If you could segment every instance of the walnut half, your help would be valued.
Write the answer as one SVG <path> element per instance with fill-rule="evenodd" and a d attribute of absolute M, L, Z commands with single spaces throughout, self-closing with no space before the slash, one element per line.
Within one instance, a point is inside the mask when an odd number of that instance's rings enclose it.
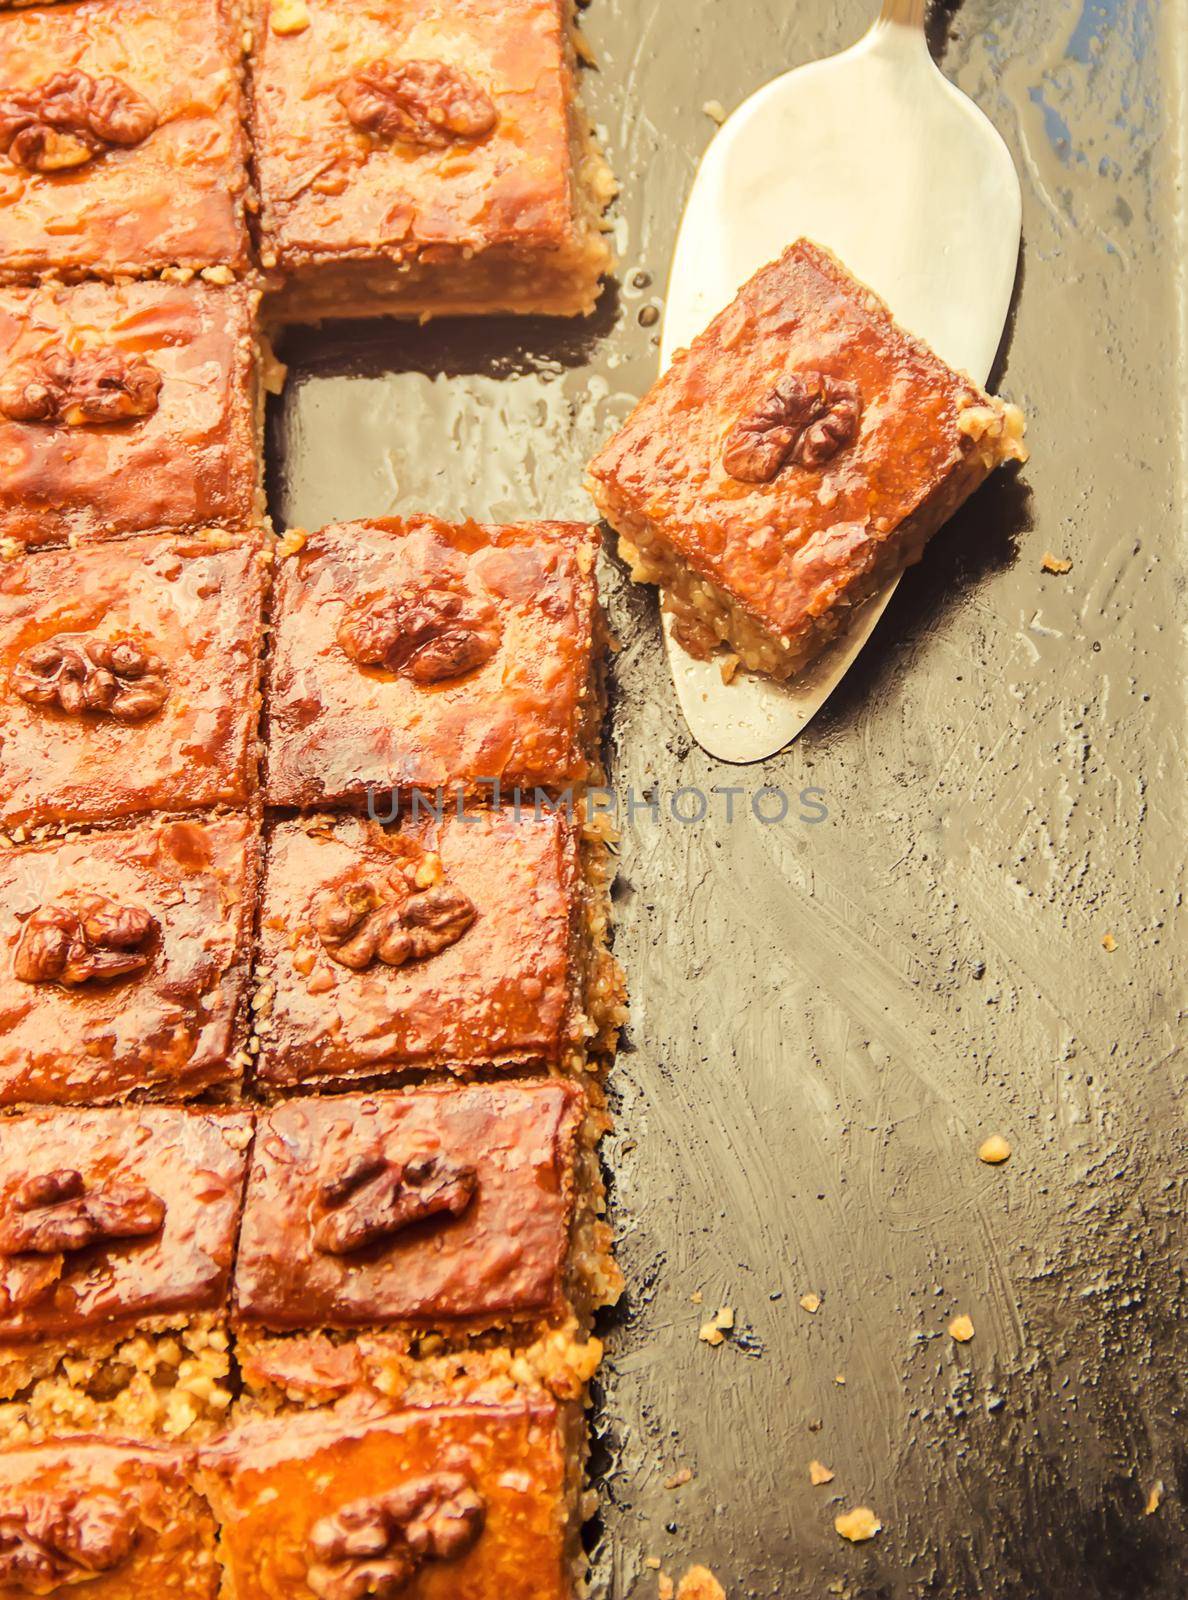
<path fill-rule="evenodd" d="M 492 658 L 500 643 L 500 629 L 494 607 L 472 594 L 438 586 L 421 589 L 409 588 L 349 608 L 336 636 L 345 653 L 360 666 L 373 666 L 401 674 L 422 685 L 459 677 L 476 669 Z"/>
<path fill-rule="evenodd" d="M 856 385 L 812 370 L 787 374 L 756 405 L 737 420 L 724 439 L 721 462 L 730 476 L 742 482 L 763 483 L 771 481 L 789 461 L 811 470 L 819 470 L 855 438 L 861 416 L 861 395 Z"/>
<path fill-rule="evenodd" d="M 491 96 L 469 74 L 443 61 L 417 60 L 395 63 L 382 58 L 367 63 L 341 86 L 337 94 L 355 128 L 379 138 L 432 148 L 444 148 L 455 142 L 477 140 L 490 132 L 497 122 L 497 112 Z"/>
<path fill-rule="evenodd" d="M 74 717 L 88 712 L 126 722 L 142 721 L 160 709 L 168 696 L 168 673 L 164 662 L 144 649 L 136 640 L 122 636 L 109 640 L 66 634 L 55 636 L 25 649 L 16 661 L 10 680 L 16 695 L 31 705 L 56 708 Z"/>
<path fill-rule="evenodd" d="M 160 1231 L 167 1211 L 164 1202 L 142 1184 L 117 1181 L 88 1185 L 78 1170 L 61 1169 L 35 1175 L 23 1181 L 11 1196 L 9 1207 L 0 1217 L 0 1256 L 27 1254 L 46 1255 L 75 1252 L 103 1242 L 152 1236 Z"/>
<path fill-rule="evenodd" d="M 80 167 L 108 149 L 119 146 L 128 147 L 141 143 L 159 125 L 156 109 L 125 81 L 113 75 L 96 79 L 78 69 L 56 74 L 34 89 L 0 89 L 0 150 L 16 165 L 36 173 L 50 174 Z"/>
<path fill-rule="evenodd" d="M 158 369 L 141 356 L 131 356 L 116 347 L 96 347 L 76 353 L 55 345 L 8 371 L 0 385 L 0 415 L 14 422 L 76 426 L 113 424 L 150 415 L 157 410 L 163 379 Z"/>
<path fill-rule="evenodd" d="M 110 1493 L 73 1491 L 60 1493 L 26 1492 L 20 1511 L 0 1513 L 0 1589 L 14 1588 L 33 1595 L 47 1595 L 62 1587 L 78 1584 L 120 1567 L 132 1553 L 141 1531 L 134 1510 Z"/>
<path fill-rule="evenodd" d="M 389 1160 L 376 1150 L 357 1157 L 343 1172 L 323 1183 L 319 1189 L 314 1237 L 317 1248 L 325 1254 L 348 1255 L 434 1217 L 459 1217 L 469 1208 L 478 1188 L 477 1174 L 472 1167 L 450 1161 L 439 1155 L 422 1155 L 404 1163 Z"/>
<path fill-rule="evenodd" d="M 462 1473 L 441 1472 L 415 1478 L 388 1493 L 355 1501 L 315 1523 L 309 1537 L 311 1560 L 307 1574 L 307 1585 L 320 1600 L 390 1600 L 403 1593 L 426 1563 L 456 1560 L 470 1552 L 483 1532 L 486 1502 Z"/>
<path fill-rule="evenodd" d="M 72 988 L 93 980 L 109 980 L 135 973 L 148 966 L 152 958 L 152 941 L 161 926 L 154 916 L 140 908 L 124 906 L 100 894 L 84 894 L 62 903 L 38 907 L 25 920 L 15 954 L 14 968 L 17 979 L 29 983 L 53 982 Z"/>
<path fill-rule="evenodd" d="M 429 957 L 457 942 L 473 922 L 477 911 L 469 897 L 445 880 L 420 885 L 416 858 L 378 878 L 351 876 L 331 887 L 320 901 L 313 923 L 325 950 L 334 961 L 355 971 L 364 970 L 377 960 L 393 968 Z"/>

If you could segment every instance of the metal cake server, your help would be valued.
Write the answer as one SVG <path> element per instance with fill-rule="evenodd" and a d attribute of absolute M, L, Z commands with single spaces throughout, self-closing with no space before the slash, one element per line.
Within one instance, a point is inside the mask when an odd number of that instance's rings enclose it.
<path fill-rule="evenodd" d="M 1013 161 L 1002 139 L 981 111 L 946 79 L 931 59 L 924 30 L 926 0 L 885 0 L 878 20 L 857 44 L 839 55 L 792 70 L 755 93 L 727 118 L 702 159 L 682 220 L 668 287 L 661 342 L 662 368 L 700 333 L 752 274 L 802 234 L 826 246 L 885 300 L 899 322 L 980 384 L 988 378 L 1009 309 L 1021 237 L 1021 190 Z M 716 662 L 695 661 L 674 640 L 664 618 L 669 660 L 682 710 L 697 742 L 718 759 L 740 763 L 764 760 L 795 738 L 829 696 L 868 638 L 897 585 L 894 579 L 856 614 L 848 631 L 799 677 L 784 685 L 740 670 L 727 686 Z"/>

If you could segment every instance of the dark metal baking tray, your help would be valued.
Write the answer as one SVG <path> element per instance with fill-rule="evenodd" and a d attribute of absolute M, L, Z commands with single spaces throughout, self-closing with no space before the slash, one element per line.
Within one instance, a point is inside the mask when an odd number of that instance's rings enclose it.
<path fill-rule="evenodd" d="M 661 799 L 624 824 L 617 946 L 631 975 L 632 1026 L 613 1078 L 619 1128 L 607 1145 L 627 1299 L 610 1323 L 596 1452 L 604 1508 L 593 1532 L 597 1596 L 655 1595 L 654 1555 L 675 1575 L 696 1558 L 714 1568 L 732 1596 L 1115 1600 L 1187 1596 L 1183 1173 L 1175 940 L 1184 836 L 1182 650 L 1175 626 L 1184 502 L 1181 101 L 1186 10 L 1179 0 L 968 0 L 935 11 L 930 41 L 945 69 L 997 122 L 1019 162 L 1027 208 L 1018 295 L 995 381 L 1030 414 L 1031 465 L 984 488 L 906 579 L 858 666 L 793 750 L 755 770 L 721 768 L 691 745 L 677 717 L 651 601 L 607 562 L 606 592 L 618 636 L 611 743 L 616 789 Z M 590 322 L 327 326 L 285 338 L 292 379 L 269 420 L 272 507 L 287 524 L 414 509 L 498 518 L 589 515 L 582 465 L 655 372 L 655 319 L 683 197 L 712 125 L 703 104 L 731 105 L 780 69 L 844 46 L 869 22 L 874 0 L 593 0 L 585 24 L 600 64 L 584 84 L 624 190 L 616 213 L 621 275 Z M 759 823 L 743 798 L 728 824 L 718 795 L 704 824 L 680 825 L 665 809 L 674 789 L 774 785 L 793 797 L 786 821 Z M 850 1548 L 832 1530 L 835 1510 L 864 1502 L 886 1525 L 872 1543 Z M 738 1328 L 716 1351 L 697 1341 L 698 1323 L 728 1302 Z M 979 1138 L 1000 1129 L 1015 1152 L 1000 1170 L 974 1159 Z M 960 1347 L 944 1331 L 955 1311 L 972 1315 L 977 1336 Z M 808 823 L 796 795 L 820 789 L 828 820 Z M 1074 561 L 1066 577 L 1040 570 L 1045 550 Z M 811 1457 L 836 1471 L 831 1486 L 809 1486 Z M 797 1304 L 809 1289 L 823 1296 L 815 1316 Z"/>

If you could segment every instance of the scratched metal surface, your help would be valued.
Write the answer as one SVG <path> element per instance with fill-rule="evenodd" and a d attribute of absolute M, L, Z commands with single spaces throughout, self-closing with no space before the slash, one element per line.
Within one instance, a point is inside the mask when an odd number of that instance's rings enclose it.
<path fill-rule="evenodd" d="M 683 736 L 662 662 L 654 605 L 607 564 L 607 596 L 624 647 L 616 665 L 612 753 L 619 792 L 734 783 L 823 790 L 828 821 L 763 826 L 747 815 L 688 827 L 639 814 L 623 833 L 619 942 L 633 989 L 630 1040 L 614 1074 L 620 1126 L 608 1149 L 628 1299 L 608 1327 L 611 1354 L 598 1426 L 604 1512 L 595 1529 L 596 1595 L 654 1595 L 647 1556 L 711 1564 L 733 1596 L 1178 1598 L 1187 1595 L 1182 1057 L 1176 1050 L 1184 725 L 1176 599 L 1183 545 L 1183 216 L 1175 212 L 1184 6 L 1164 0 L 968 0 L 934 15 L 931 41 L 945 68 L 993 116 L 1017 155 L 1026 197 L 1024 264 L 998 381 L 1030 413 L 1032 465 L 982 491 L 905 581 L 871 645 L 835 700 L 790 753 L 742 775 L 711 762 Z M 874 0 L 595 0 L 586 25 L 602 65 L 586 82 L 625 192 L 617 213 L 622 281 L 590 325 L 362 326 L 291 335 L 292 382 L 270 420 L 271 498 L 280 520 L 312 526 L 334 517 L 419 509 L 494 517 L 587 515 L 582 464 L 653 375 L 657 299 L 685 189 L 711 128 L 702 103 L 731 105 L 779 68 L 838 48 L 861 31 Z M 869 1504 L 885 1525 L 872 1544 L 846 1547 L 831 1528 L 838 1508 Z M 737 1334 L 715 1351 L 696 1340 L 699 1321 L 723 1302 L 735 1307 Z M 973 1158 L 980 1137 L 998 1129 L 1013 1143 L 1013 1160 L 994 1171 Z M 973 1316 L 975 1340 L 959 1347 L 944 1332 L 956 1311 Z M 1074 560 L 1066 578 L 1040 572 L 1046 549 Z M 811 1457 L 835 1470 L 831 1486 L 809 1486 Z M 696 1476 L 677 1491 L 663 1483 L 683 1466 Z M 1154 1515 L 1143 1510 L 1156 1479 L 1165 1495 Z"/>

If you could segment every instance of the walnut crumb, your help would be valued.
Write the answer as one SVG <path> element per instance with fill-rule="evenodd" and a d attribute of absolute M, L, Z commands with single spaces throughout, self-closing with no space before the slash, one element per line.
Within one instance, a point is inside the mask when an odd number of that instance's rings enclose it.
<path fill-rule="evenodd" d="M 228 286 L 235 281 L 234 273 L 230 267 L 224 264 L 204 267 L 200 275 L 205 282 L 218 286 Z"/>
<path fill-rule="evenodd" d="M 650 1570 L 657 1571 L 660 1569 L 662 1564 L 660 1558 L 656 1557 L 647 1557 L 644 1561 L 644 1566 Z"/>
<path fill-rule="evenodd" d="M 840 1372 L 835 1374 L 834 1379 L 835 1384 L 839 1386 L 844 1386 L 846 1383 L 846 1379 L 844 1374 Z"/>
<path fill-rule="evenodd" d="M 956 1342 L 963 1343 L 969 1342 L 974 1336 L 974 1326 L 969 1316 L 961 1313 L 948 1324 L 948 1331 L 950 1335 Z"/>
<path fill-rule="evenodd" d="M 834 1472 L 820 1461 L 814 1459 L 809 1462 L 809 1475 L 811 1484 L 815 1486 L 825 1485 L 833 1481 L 835 1476 Z"/>
<path fill-rule="evenodd" d="M 1159 1508 L 1162 1502 L 1164 1494 L 1164 1486 L 1162 1480 L 1156 1480 L 1151 1487 L 1144 1506 L 1144 1514 L 1148 1516 L 1153 1515 Z"/>
<path fill-rule="evenodd" d="M 683 1467 L 664 1481 L 664 1489 L 671 1491 L 677 1489 L 692 1481 L 694 1475 L 689 1468 Z"/>
<path fill-rule="evenodd" d="M 978 1159 L 987 1164 L 998 1165 L 1008 1160 L 1012 1152 L 1009 1144 L 1003 1136 L 995 1134 L 985 1139 L 978 1149 Z"/>
<path fill-rule="evenodd" d="M 866 1507 L 859 1507 L 848 1513 L 839 1513 L 834 1520 L 835 1531 L 842 1537 L 852 1542 L 863 1542 L 872 1538 L 881 1530 L 882 1525 L 872 1510 Z"/>
<path fill-rule="evenodd" d="M 1104 950 L 1108 953 L 1113 953 L 1117 948 L 1117 942 L 1112 933 L 1107 932 L 1102 939 L 1101 943 Z"/>
<path fill-rule="evenodd" d="M 308 542 L 308 532 L 302 528 L 294 527 L 286 530 L 278 541 L 277 552 L 281 558 L 287 558 L 300 553 Z"/>
<path fill-rule="evenodd" d="M 680 1581 L 677 1591 L 677 1600 L 726 1600 L 725 1591 L 711 1571 L 703 1566 L 697 1565 L 688 1569 Z"/>
<path fill-rule="evenodd" d="M 720 126 L 726 119 L 727 113 L 721 102 L 715 99 L 710 99 L 703 103 L 702 110 L 704 114 Z"/>
<path fill-rule="evenodd" d="M 799 1303 L 803 1310 L 811 1314 L 815 1314 L 819 1310 L 821 1303 L 820 1296 L 810 1291 L 801 1297 Z"/>
<path fill-rule="evenodd" d="M 273 0 L 269 18 L 270 26 L 273 33 L 283 36 L 297 35 L 310 27 L 310 18 L 306 0 Z"/>
<path fill-rule="evenodd" d="M 712 1319 L 702 1324 L 699 1330 L 699 1339 L 713 1347 L 717 1346 L 724 1342 L 725 1335 L 734 1329 L 734 1313 L 732 1307 L 722 1306 Z"/>
<path fill-rule="evenodd" d="M 662 1571 L 658 1574 L 658 1585 L 657 1590 L 658 1600 L 674 1600 L 675 1592 L 674 1580 Z"/>
<path fill-rule="evenodd" d="M 740 664 L 740 658 L 735 653 L 728 653 L 721 656 L 719 660 L 719 671 L 721 680 L 724 685 L 730 684 L 733 680 Z"/>
<path fill-rule="evenodd" d="M 1073 564 L 1071 560 L 1057 556 L 1050 552 L 1045 552 L 1042 558 L 1042 569 L 1047 572 L 1059 575 L 1067 574 L 1071 569 Z"/>
<path fill-rule="evenodd" d="M 703 1302 L 703 1293 L 699 1290 L 695 1290 L 690 1296 L 691 1303 L 695 1305 L 701 1305 Z"/>

